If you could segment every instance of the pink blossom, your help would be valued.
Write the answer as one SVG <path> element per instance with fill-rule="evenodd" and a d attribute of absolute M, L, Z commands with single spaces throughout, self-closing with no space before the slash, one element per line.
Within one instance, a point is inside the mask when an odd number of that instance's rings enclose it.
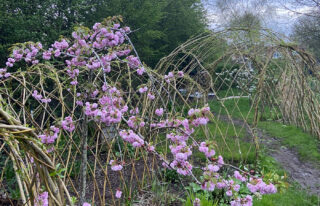
<path fill-rule="evenodd" d="M 207 167 L 208 170 L 212 172 L 218 172 L 220 168 L 219 166 L 215 165 L 209 164 Z"/>
<path fill-rule="evenodd" d="M 217 162 L 220 167 L 224 165 L 224 163 L 223 159 L 221 155 L 218 156 L 218 161 Z"/>
<path fill-rule="evenodd" d="M 122 170 L 123 166 L 121 164 L 117 164 L 119 163 L 115 160 L 110 160 L 109 164 L 111 165 L 111 169 L 114 171 L 118 171 Z"/>
<path fill-rule="evenodd" d="M 225 182 L 219 182 L 218 181 L 217 186 L 218 189 L 222 189 L 226 187 L 227 186 Z"/>
<path fill-rule="evenodd" d="M 138 58 L 131 55 L 132 56 L 129 56 L 126 58 L 128 61 L 130 68 L 137 68 L 140 64 L 140 62 Z"/>
<path fill-rule="evenodd" d="M 259 192 L 262 194 L 272 194 L 277 192 L 277 190 L 275 186 L 271 183 L 270 184 L 266 184 L 262 179 L 258 178 L 250 178 L 250 182 L 248 184 L 247 182 L 247 187 L 252 193 Z"/>
<path fill-rule="evenodd" d="M 54 143 L 54 141 L 58 138 L 59 128 L 55 127 L 56 126 L 51 126 L 49 131 L 45 134 L 38 135 L 38 137 L 42 140 L 40 141 L 44 144 L 50 144 Z"/>
<path fill-rule="evenodd" d="M 182 78 L 184 75 L 183 71 L 178 71 L 178 77 Z"/>
<path fill-rule="evenodd" d="M 200 206 L 200 199 L 199 198 L 195 198 L 193 202 L 193 206 Z"/>
<path fill-rule="evenodd" d="M 65 118 L 61 123 L 62 128 L 67 131 L 70 132 L 72 132 L 75 128 L 74 124 L 73 123 L 72 118 L 69 116 Z"/>
<path fill-rule="evenodd" d="M 40 194 L 39 194 L 37 198 L 35 200 L 35 206 L 49 206 L 48 199 L 48 192 L 44 192 Z"/>
<path fill-rule="evenodd" d="M 150 152 L 154 152 L 155 151 L 155 147 L 151 145 L 148 145 L 147 150 Z"/>
<path fill-rule="evenodd" d="M 248 195 L 244 198 L 237 198 L 234 200 L 230 202 L 231 206 L 252 206 L 253 204 L 252 199 L 253 201 L 252 196 Z"/>
<path fill-rule="evenodd" d="M 116 196 L 115 194 L 116 198 L 119 198 L 117 199 L 121 198 L 122 194 L 122 191 L 118 189 L 116 191 Z"/>
<path fill-rule="evenodd" d="M 170 165 L 171 168 L 176 169 L 177 173 L 178 173 L 185 176 L 188 175 L 190 175 L 190 173 L 192 169 L 192 165 L 187 161 L 180 161 L 174 160 Z"/>
<path fill-rule="evenodd" d="M 92 205 L 86 202 L 82 204 L 84 205 L 82 206 L 90 206 Z"/>
<path fill-rule="evenodd" d="M 155 110 L 155 114 L 158 116 L 162 116 L 164 111 L 163 108 L 159 108 Z"/>
<path fill-rule="evenodd" d="M 234 173 L 234 177 L 239 180 L 243 182 L 246 181 L 246 178 L 241 175 L 238 171 L 235 171 Z"/>
<path fill-rule="evenodd" d="M 202 183 L 201 187 L 203 190 L 210 191 L 214 191 L 216 185 L 211 181 L 207 181 L 203 183 Z"/>
<path fill-rule="evenodd" d="M 215 150 L 208 147 L 206 143 L 205 142 L 201 142 L 199 147 L 199 151 L 204 153 L 208 158 L 214 156 L 215 154 Z"/>
<path fill-rule="evenodd" d="M 144 140 L 142 139 L 135 133 L 131 130 L 127 131 L 125 130 L 123 130 L 119 132 L 120 136 L 124 139 L 123 140 L 128 142 L 132 144 L 133 147 L 140 147 L 144 145 Z"/>
<path fill-rule="evenodd" d="M 137 73 L 138 75 L 142 75 L 145 71 L 145 68 L 143 67 L 141 67 L 137 69 Z"/>
<path fill-rule="evenodd" d="M 149 92 L 147 96 L 150 100 L 151 100 L 155 99 L 155 96 Z"/>
<path fill-rule="evenodd" d="M 144 86 L 144 87 L 139 88 L 139 90 L 138 90 L 141 94 L 144 93 L 148 91 L 148 87 Z"/>
<path fill-rule="evenodd" d="M 232 192 L 233 191 L 230 190 L 226 191 L 226 195 L 230 197 L 231 195 L 232 197 Z"/>

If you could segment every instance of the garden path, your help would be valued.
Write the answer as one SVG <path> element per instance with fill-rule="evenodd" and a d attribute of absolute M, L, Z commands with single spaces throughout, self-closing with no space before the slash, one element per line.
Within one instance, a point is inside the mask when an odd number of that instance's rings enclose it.
<path fill-rule="evenodd" d="M 320 196 L 320 165 L 315 165 L 315 163 L 308 162 L 300 160 L 298 153 L 292 149 L 287 147 L 281 143 L 280 138 L 271 136 L 260 129 L 256 129 L 255 132 L 258 138 L 260 143 L 266 148 L 268 154 L 274 158 L 287 172 L 292 179 L 300 184 L 302 188 L 306 189 L 310 194 L 314 194 Z M 225 115 L 218 115 L 218 119 L 227 122 L 231 123 L 232 122 L 235 126 L 239 126 L 245 130 L 247 134 L 251 137 L 253 136 L 253 131 L 251 127 L 243 120 L 233 118 L 229 118 Z"/>

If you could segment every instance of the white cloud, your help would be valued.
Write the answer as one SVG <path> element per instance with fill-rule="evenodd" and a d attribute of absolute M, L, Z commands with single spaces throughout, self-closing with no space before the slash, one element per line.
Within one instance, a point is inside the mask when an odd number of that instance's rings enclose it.
<path fill-rule="evenodd" d="M 287 1 L 279 0 L 281 1 L 274 0 L 274 2 L 270 2 L 268 6 L 260 8 L 259 12 L 265 16 L 263 21 L 266 27 L 270 28 L 276 31 L 287 35 L 291 33 L 294 24 L 298 17 L 313 10 L 314 8 L 310 6 L 304 6 L 294 5 L 286 0 Z M 208 6 L 208 18 L 210 22 L 210 28 L 216 28 L 227 19 L 222 15 L 218 15 L 219 13 L 213 5 L 215 1 L 213 0 L 211 2 L 211 6 Z M 268 9 L 273 9 L 269 12 Z"/>

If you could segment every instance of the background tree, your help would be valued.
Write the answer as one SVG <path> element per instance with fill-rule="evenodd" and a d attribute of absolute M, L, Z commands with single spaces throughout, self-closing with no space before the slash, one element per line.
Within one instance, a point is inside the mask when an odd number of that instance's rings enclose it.
<path fill-rule="evenodd" d="M 143 61 L 152 66 L 163 56 L 167 54 L 174 48 L 192 36 L 204 31 L 206 26 L 205 13 L 200 0 L 104 0 L 31 0 L 19 0 L 15 1 L 5 0 L 0 0 L 0 60 L 4 62 L 9 53 L 8 50 L 12 44 L 19 42 L 32 41 L 39 41 L 51 43 L 61 35 L 68 37 L 75 25 L 81 24 L 87 26 L 100 21 L 109 16 L 122 15 L 126 25 L 130 25 L 134 32 L 131 36 L 134 43 L 140 54 Z"/>
<path fill-rule="evenodd" d="M 320 0 L 294 0 L 290 2 L 293 8 L 286 8 L 289 10 L 301 16 L 298 19 L 294 24 L 292 37 L 299 43 L 304 47 L 308 49 L 315 55 L 318 60 L 320 56 Z"/>

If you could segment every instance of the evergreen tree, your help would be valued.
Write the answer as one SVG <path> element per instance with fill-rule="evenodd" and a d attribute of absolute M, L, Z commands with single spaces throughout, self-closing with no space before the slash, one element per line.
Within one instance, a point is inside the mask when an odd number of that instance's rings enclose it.
<path fill-rule="evenodd" d="M 50 44 L 61 35 L 68 36 L 76 25 L 81 24 L 85 26 L 91 26 L 94 22 L 98 22 L 109 16 L 122 15 L 124 20 L 124 24 L 131 27 L 134 32 L 130 35 L 143 61 L 152 66 L 154 66 L 161 57 L 171 52 L 176 46 L 185 41 L 193 35 L 204 31 L 206 24 L 204 10 L 200 0 L 14 0 L 0 0 L 0 61 L 4 62 L 9 53 L 8 50 L 15 42 L 35 41 L 48 42 Z"/>

